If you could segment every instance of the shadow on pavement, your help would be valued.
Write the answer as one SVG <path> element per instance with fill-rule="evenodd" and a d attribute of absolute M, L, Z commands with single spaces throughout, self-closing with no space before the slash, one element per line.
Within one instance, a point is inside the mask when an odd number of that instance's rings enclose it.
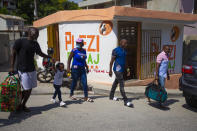
<path fill-rule="evenodd" d="M 128 101 L 131 102 L 134 100 L 138 100 L 144 97 L 134 97 L 132 98 L 128 98 Z M 123 98 L 119 98 L 117 99 L 123 101 Z"/>
<path fill-rule="evenodd" d="M 77 100 L 73 100 L 65 101 L 66 103 L 66 105 L 77 104 L 81 104 L 86 101 L 83 100 L 83 97 L 77 97 Z M 89 98 L 93 99 L 93 101 L 97 99 L 102 98 L 109 97 L 107 96 L 90 96 Z"/>
<path fill-rule="evenodd" d="M 152 102 L 148 104 L 153 107 L 161 110 L 166 111 L 170 110 L 171 109 L 167 106 L 169 106 L 177 102 L 179 102 L 179 100 L 174 99 L 171 99 L 167 100 L 164 104 L 163 102 L 162 106 L 158 103 L 160 102 Z"/>
<path fill-rule="evenodd" d="M 182 107 L 188 110 L 195 112 L 197 112 L 197 108 L 191 107 L 189 105 L 185 104 L 183 105 L 182 106 Z"/>
<path fill-rule="evenodd" d="M 104 95 L 100 96 L 91 96 L 90 98 L 94 100 L 97 99 L 104 98 L 108 98 L 110 96 Z"/>
<path fill-rule="evenodd" d="M 160 110 L 166 111 L 170 110 L 170 108 L 165 106 L 161 106 L 158 102 L 153 102 L 149 103 L 149 105 Z"/>
<path fill-rule="evenodd" d="M 82 104 L 84 101 L 80 99 L 78 100 L 73 100 L 65 101 L 66 105 L 77 104 Z"/>
<path fill-rule="evenodd" d="M 167 100 L 164 104 L 164 106 L 169 106 L 177 102 L 179 102 L 179 100 L 175 99 L 171 99 Z"/>
<path fill-rule="evenodd" d="M 131 105 L 128 107 L 134 108 L 134 104 L 132 104 L 133 99 L 134 100 L 138 100 L 142 98 L 140 97 L 134 97 L 132 98 L 128 98 L 128 101 L 126 102 L 131 102 Z M 118 101 L 124 101 L 123 98 L 118 98 Z"/>
<path fill-rule="evenodd" d="M 59 107 L 59 104 L 48 104 L 50 105 L 46 105 L 38 107 L 30 107 L 31 112 L 28 113 L 22 112 L 19 113 L 11 112 L 8 118 L 9 119 L 0 119 L 0 127 L 8 126 L 14 124 L 20 123 L 25 120 L 35 115 L 43 114 L 42 113 L 43 111 L 47 111 L 53 108 Z"/>
<path fill-rule="evenodd" d="M 133 98 L 128 98 L 128 101 L 132 103 L 133 100 L 138 100 L 142 97 L 135 97 Z M 131 104 L 130 107 L 133 108 L 134 108 L 134 104 Z"/>
<path fill-rule="evenodd" d="M 139 100 L 140 98 L 141 97 L 137 97 L 133 98 L 128 98 L 128 101 L 132 102 L 134 100 Z"/>

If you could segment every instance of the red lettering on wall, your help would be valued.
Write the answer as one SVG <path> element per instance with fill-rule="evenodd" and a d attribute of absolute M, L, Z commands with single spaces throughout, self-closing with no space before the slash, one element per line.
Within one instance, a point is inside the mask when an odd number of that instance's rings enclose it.
<path fill-rule="evenodd" d="M 98 34 L 97 37 L 97 52 L 101 51 L 100 50 L 100 46 L 99 48 L 100 44 L 99 46 L 100 40 L 100 38 Z"/>
<path fill-rule="evenodd" d="M 87 45 L 88 49 L 86 50 L 89 52 L 99 52 L 100 50 L 100 36 L 98 35 L 79 35 L 79 38 L 82 38 L 84 41 L 84 45 Z M 72 45 L 72 49 L 73 49 L 75 44 L 74 41 L 75 40 L 74 35 L 71 34 L 71 32 L 65 32 L 65 42 L 66 50 L 68 50 L 68 45 Z M 94 40 L 96 45 L 96 49 L 92 48 L 92 47 L 94 43 Z M 90 39 L 90 42 L 89 43 L 85 40 Z M 96 37 L 96 41 L 95 39 Z"/>
<path fill-rule="evenodd" d="M 74 36 L 72 35 L 71 37 L 71 32 L 67 32 L 65 33 L 66 37 L 65 35 L 65 40 L 66 50 L 68 50 L 68 45 L 71 44 L 73 49 L 74 47 L 74 43 L 73 45 L 74 41 Z"/>
<path fill-rule="evenodd" d="M 90 43 L 88 47 L 88 50 L 86 51 L 92 52 L 96 52 L 96 49 L 92 49 L 91 47 L 95 38 L 95 35 L 89 35 L 86 37 L 91 39 Z"/>

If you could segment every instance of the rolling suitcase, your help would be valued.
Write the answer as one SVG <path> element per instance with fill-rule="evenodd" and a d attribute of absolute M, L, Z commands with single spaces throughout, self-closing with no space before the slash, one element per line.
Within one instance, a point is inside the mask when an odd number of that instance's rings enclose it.
<path fill-rule="evenodd" d="M 154 100 L 162 103 L 166 101 L 167 99 L 167 94 L 166 90 L 161 88 L 160 86 L 155 83 L 155 81 L 151 82 L 153 83 L 148 84 L 148 85 L 145 90 L 145 93 L 146 97 L 147 97 Z"/>

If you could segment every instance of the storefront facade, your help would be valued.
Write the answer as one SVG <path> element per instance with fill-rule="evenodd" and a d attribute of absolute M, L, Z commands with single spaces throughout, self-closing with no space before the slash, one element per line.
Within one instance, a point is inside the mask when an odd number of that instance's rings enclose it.
<path fill-rule="evenodd" d="M 183 27 L 185 23 L 192 23 L 197 17 L 194 15 L 190 15 L 187 19 L 185 18 L 186 14 L 181 15 L 174 13 L 169 13 L 168 17 L 167 12 L 155 11 L 148 11 L 143 9 L 139 9 L 127 7 L 113 7 L 108 9 L 88 10 L 81 10 L 82 15 L 70 17 L 73 19 L 64 19 L 57 13 L 42 19 L 34 22 L 34 26 L 40 28 L 40 34 L 38 41 L 40 44 L 43 51 L 46 52 L 47 48 L 51 47 L 55 49 L 54 58 L 62 62 L 66 65 L 70 52 L 75 46 L 75 40 L 80 37 L 84 39 L 85 43 L 84 47 L 87 52 L 87 61 L 90 71 L 88 75 L 88 80 L 98 82 L 110 83 L 114 80 L 108 76 L 109 68 L 109 64 L 111 57 L 111 53 L 114 48 L 118 46 L 119 39 L 128 39 L 127 56 L 127 60 L 132 73 L 127 79 L 144 79 L 154 77 L 156 55 L 162 50 L 164 45 L 169 45 L 171 49 L 169 68 L 171 73 L 181 73 L 182 57 L 183 33 Z M 55 21 L 51 21 L 49 20 L 56 16 L 61 17 Z M 38 65 L 41 67 L 42 59 L 38 57 Z M 164 19 L 160 18 L 163 13 Z M 102 13 L 102 17 L 98 15 Z M 73 10 L 73 15 L 76 15 Z"/>

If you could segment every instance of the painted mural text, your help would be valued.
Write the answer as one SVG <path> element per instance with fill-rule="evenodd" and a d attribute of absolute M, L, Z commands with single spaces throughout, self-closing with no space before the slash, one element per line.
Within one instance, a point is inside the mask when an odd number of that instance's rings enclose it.
<path fill-rule="evenodd" d="M 84 43 L 85 47 L 88 47 L 86 48 L 85 48 L 87 52 L 99 52 L 100 50 L 100 36 L 98 35 L 79 35 L 79 38 L 81 38 L 85 39 Z M 68 51 L 68 48 L 69 44 L 72 48 L 73 49 L 74 47 L 74 43 L 75 45 L 74 40 L 75 40 L 74 35 L 70 32 L 65 32 L 65 41 L 66 51 Z M 93 44 L 95 42 L 96 42 L 96 46 L 94 49 Z M 87 42 L 88 40 L 86 39 L 89 39 L 89 42 Z"/>

